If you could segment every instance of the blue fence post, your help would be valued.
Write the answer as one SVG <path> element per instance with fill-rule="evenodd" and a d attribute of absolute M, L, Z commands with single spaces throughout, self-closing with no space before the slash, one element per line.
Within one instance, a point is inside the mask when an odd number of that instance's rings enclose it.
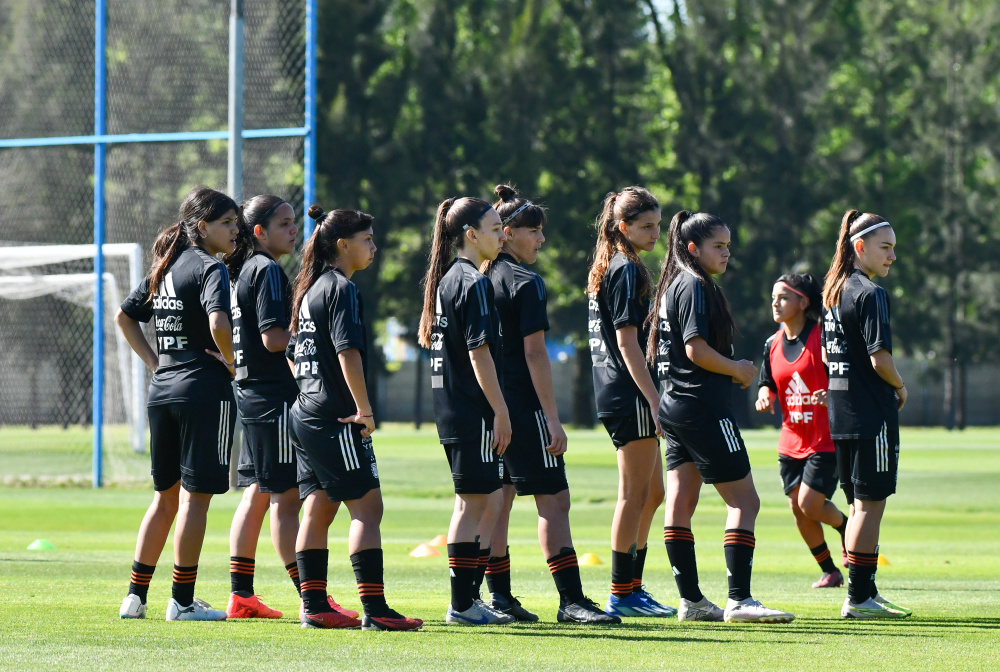
<path fill-rule="evenodd" d="M 103 482 L 103 447 L 104 329 L 104 313 L 103 286 L 104 264 L 103 246 L 105 237 L 105 199 L 106 145 L 102 143 L 95 143 L 94 168 L 94 241 L 95 247 L 94 266 L 93 365 L 92 369 L 93 383 L 93 487 L 100 488 Z M 106 66 L 105 53 L 107 17 L 106 12 L 106 0 L 96 0 L 95 17 L 95 102 L 94 133 L 99 136 L 106 134 Z"/>
<path fill-rule="evenodd" d="M 314 226 L 313 221 L 306 214 L 310 205 L 315 202 L 316 146 L 317 65 L 317 50 L 318 0 L 306 0 L 305 43 L 306 52 L 305 73 L 305 100 L 304 123 L 306 130 L 304 142 L 304 238 L 306 239 L 312 234 Z"/>

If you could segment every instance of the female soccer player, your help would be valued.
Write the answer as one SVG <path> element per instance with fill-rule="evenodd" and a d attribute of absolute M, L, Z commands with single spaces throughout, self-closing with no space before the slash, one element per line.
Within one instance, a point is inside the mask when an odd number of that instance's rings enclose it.
<path fill-rule="evenodd" d="M 875 583 L 880 525 L 888 496 L 896 490 L 899 444 L 898 413 L 909 395 L 892 359 L 889 297 L 885 290 L 871 281 L 874 276 L 886 277 L 895 258 L 896 236 L 888 221 L 879 215 L 849 210 L 843 218 L 835 255 L 826 277 L 823 295 L 824 308 L 823 343 L 829 374 L 828 398 L 831 434 L 834 441 L 841 483 L 854 508 L 847 527 L 846 541 L 849 563 L 848 595 L 841 611 L 842 618 L 906 618 L 911 612 L 880 597 Z"/>
<path fill-rule="evenodd" d="M 506 240 L 501 252 L 486 272 L 493 284 L 503 336 L 503 380 L 504 396 L 511 414 L 512 439 L 502 458 L 504 466 L 503 508 L 491 538 L 492 548 L 506 552 L 489 558 L 486 575 L 492 597 L 491 606 L 520 620 L 535 621 L 537 617 L 524 609 L 511 593 L 509 550 L 507 544 L 509 517 L 515 494 L 534 497 L 539 518 L 538 531 L 539 540 L 560 596 L 557 620 L 561 622 L 594 623 L 621 623 L 618 617 L 607 614 L 584 595 L 569 523 L 570 498 L 563 457 L 567 447 L 567 438 L 559 419 L 553 389 L 551 368 L 543 334 L 548 328 L 545 283 L 539 275 L 527 269 L 525 265 L 534 263 L 545 239 L 542 230 L 546 222 L 545 209 L 517 195 L 517 190 L 507 185 L 498 185 L 494 192 L 500 200 L 493 206 L 500 216 Z"/>
<path fill-rule="evenodd" d="M 455 506 L 448 533 L 448 550 L 451 584 L 451 602 L 446 613 L 446 624 L 480 625 L 512 622 L 515 617 L 498 612 L 476 596 L 486 562 L 480 567 L 480 550 L 488 551 L 493 530 L 502 505 L 501 483 L 503 464 L 500 459 L 511 440 L 511 421 L 502 391 L 500 322 L 494 303 L 493 285 L 480 271 L 486 261 L 496 259 L 506 238 L 498 215 L 490 204 L 477 197 L 445 199 L 437 209 L 429 266 L 424 279 L 425 292 L 418 336 L 420 345 L 430 350 L 431 378 L 437 429 L 451 468 L 456 496 Z"/>
<path fill-rule="evenodd" d="M 652 519 L 664 496 L 662 465 L 658 450 L 659 427 L 655 412 L 659 399 L 657 387 L 645 362 L 646 324 L 651 286 L 649 272 L 637 255 L 637 250 L 652 251 L 659 237 L 660 208 L 657 199 L 645 188 L 632 186 L 606 196 L 596 223 L 598 239 L 588 279 L 590 344 L 597 412 L 618 452 L 619 494 L 612 524 L 612 587 L 605 611 L 613 616 L 671 617 L 677 610 L 657 602 L 642 588 L 642 577 Z"/>
<path fill-rule="evenodd" d="M 782 416 L 782 426 L 778 447 L 781 480 L 799 531 L 823 573 L 813 588 L 837 587 L 843 584 L 843 576 L 834 564 L 825 541 L 821 523 L 828 524 L 840 533 L 842 550 L 845 557 L 844 538 L 848 518 L 830 500 L 837 488 L 837 471 L 826 406 L 827 373 L 822 358 L 821 329 L 818 325 L 822 306 L 822 293 L 819 284 L 810 274 L 784 274 L 773 285 L 771 306 L 774 320 L 782 327 L 766 341 L 756 408 L 759 412 L 774 411 L 773 401 L 777 398 Z"/>
<path fill-rule="evenodd" d="M 180 206 L 180 221 L 162 232 L 154 242 L 151 272 L 123 303 L 114 319 L 131 347 L 154 373 L 147 397 L 154 498 L 140 526 L 129 591 L 120 608 L 121 618 L 145 618 L 148 586 L 175 517 L 173 585 L 165 620 L 225 620 L 227 614 L 194 597 L 194 588 L 211 496 L 229 490 L 229 456 L 236 412 L 231 385 L 233 355 L 229 279 L 226 268 L 214 255 L 233 251 L 238 229 L 239 208 L 229 196 L 205 187 L 196 187 L 189 192 Z M 140 324 L 155 321 L 158 355 L 146 340 Z"/>
<path fill-rule="evenodd" d="M 656 332 L 651 333 L 647 353 L 665 382 L 658 414 L 666 441 L 667 499 L 664 533 L 665 544 L 680 595 L 679 620 L 743 622 L 790 622 L 794 615 L 765 607 L 750 595 L 754 543 L 754 526 L 760 503 L 750 472 L 749 458 L 732 411 L 732 382 L 748 388 L 757 371 L 749 360 L 733 361 L 734 324 L 726 297 L 712 276 L 725 273 L 730 257 L 730 230 L 720 218 L 709 214 L 680 211 L 670 221 L 666 253 L 655 295 Z M 730 596 L 724 612 L 703 595 L 699 586 L 691 523 L 703 482 L 714 485 L 728 507 L 724 546 Z"/>
<path fill-rule="evenodd" d="M 370 266 L 375 254 L 371 215 L 352 210 L 335 210 L 327 214 L 315 204 L 307 212 L 316 222 L 315 232 L 306 243 L 301 268 L 293 291 L 292 332 L 294 336 L 286 351 L 293 364 L 299 395 L 290 412 L 291 426 L 297 441 L 300 493 L 304 501 L 304 512 L 295 547 L 303 602 L 300 622 L 306 628 L 352 628 L 379 630 L 412 630 L 420 628 L 423 621 L 405 617 L 388 607 L 384 596 L 383 561 L 380 533 L 383 504 L 371 435 L 375 427 L 366 385 L 368 334 L 360 295 L 351 279 L 354 273 Z M 352 516 L 348 544 L 364 613 L 360 621 L 334 609 L 327 595 L 328 531 L 342 501 Z"/>

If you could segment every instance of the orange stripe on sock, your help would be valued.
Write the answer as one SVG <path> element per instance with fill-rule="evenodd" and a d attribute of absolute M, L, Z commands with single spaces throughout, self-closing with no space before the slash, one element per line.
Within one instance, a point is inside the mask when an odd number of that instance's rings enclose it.
<path fill-rule="evenodd" d="M 668 531 L 664 530 L 664 541 L 687 541 L 694 542 L 694 538 L 692 532 L 674 531 Z"/>
<path fill-rule="evenodd" d="M 510 561 L 508 560 L 502 563 L 491 563 L 487 566 L 486 575 L 508 572 L 510 571 Z"/>
<path fill-rule="evenodd" d="M 288 575 L 292 578 L 299 578 L 299 573 L 297 567 L 295 567 L 288 570 Z"/>
<path fill-rule="evenodd" d="M 547 563 L 552 573 L 574 566 L 578 566 L 578 558 L 574 555 Z"/>
<path fill-rule="evenodd" d="M 814 559 L 818 562 L 823 562 L 831 557 L 830 551 L 827 549 L 816 555 L 814 555 Z"/>
<path fill-rule="evenodd" d="M 303 591 L 316 590 L 323 590 L 325 593 L 327 586 L 327 581 L 315 580 L 308 581 L 304 581 L 299 585 Z"/>
<path fill-rule="evenodd" d="M 476 569 L 479 565 L 478 561 L 473 558 L 449 558 L 449 566 L 457 568 L 469 568 Z"/>

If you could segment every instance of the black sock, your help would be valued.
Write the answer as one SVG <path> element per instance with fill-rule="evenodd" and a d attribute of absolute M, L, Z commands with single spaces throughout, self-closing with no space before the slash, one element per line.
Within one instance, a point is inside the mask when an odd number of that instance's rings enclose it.
<path fill-rule="evenodd" d="M 479 542 L 447 543 L 449 563 L 451 590 L 451 606 L 454 611 L 461 612 L 470 608 L 473 604 L 475 585 L 475 576 L 478 568 Z"/>
<path fill-rule="evenodd" d="M 633 565 L 633 574 L 632 587 L 634 593 L 642 589 L 642 579 L 646 557 L 648 549 L 648 544 L 641 549 L 637 549 Z"/>
<path fill-rule="evenodd" d="M 729 588 L 729 599 L 740 601 L 751 597 L 751 585 L 752 567 L 755 544 L 755 537 L 752 531 L 740 529 L 726 529 L 724 540 L 724 549 L 727 569 Z"/>
<path fill-rule="evenodd" d="M 876 565 L 872 572 L 871 589 L 871 598 L 874 599 L 878 594 L 878 590 L 875 579 L 875 575 L 877 571 L 879 552 L 880 546 L 876 544 L 875 551 Z"/>
<path fill-rule="evenodd" d="M 668 557 L 680 597 L 691 602 L 700 602 L 704 596 L 700 590 L 697 565 L 696 561 L 694 537 L 690 528 L 674 526 L 665 526 L 664 531 L 664 539 Z"/>
<path fill-rule="evenodd" d="M 481 587 L 483 583 L 488 564 L 489 559 L 491 552 L 491 548 L 479 549 L 476 571 L 474 577 L 474 596 L 478 598 L 481 594 Z"/>
<path fill-rule="evenodd" d="M 350 556 L 358 587 L 360 598 L 365 614 L 376 617 L 388 615 L 389 609 L 384 596 L 383 567 L 383 552 L 381 548 L 374 548 L 357 552 Z"/>
<path fill-rule="evenodd" d="M 198 565 L 188 567 L 181 567 L 174 564 L 173 569 L 172 598 L 181 606 L 184 607 L 192 605 Z"/>
<path fill-rule="evenodd" d="M 622 598 L 631 594 L 632 590 L 632 583 L 634 567 L 634 557 L 632 552 L 620 552 L 612 550 L 612 582 L 611 591 L 612 595 Z"/>
<path fill-rule="evenodd" d="M 285 566 L 287 572 L 294 585 L 297 592 L 301 598 L 301 590 L 298 566 L 296 562 L 293 562 Z"/>
<path fill-rule="evenodd" d="M 239 594 L 242 597 L 248 597 L 254 595 L 254 589 L 253 585 L 255 568 L 255 559 L 236 556 L 231 556 L 230 563 L 231 592 Z"/>
<path fill-rule="evenodd" d="M 501 557 L 489 557 L 486 569 L 486 579 L 489 591 L 493 595 L 499 594 L 505 597 L 511 597 L 511 585 L 510 564 L 509 547 L 507 547 L 507 553 Z"/>
<path fill-rule="evenodd" d="M 560 596 L 561 604 L 576 603 L 584 598 L 577 556 L 574 547 L 566 547 L 561 549 L 559 554 L 546 560 Z"/>
<path fill-rule="evenodd" d="M 149 584 L 155 570 L 155 566 L 146 565 L 134 560 L 132 564 L 131 575 L 128 592 L 139 596 L 141 603 L 146 605 Z"/>
<path fill-rule="evenodd" d="M 301 595 L 306 613 L 316 614 L 332 611 L 327 598 L 328 557 L 329 553 L 328 549 L 308 549 L 296 553 L 296 558 L 300 580 Z"/>
<path fill-rule="evenodd" d="M 826 543 L 824 542 L 816 547 L 809 549 L 824 573 L 831 573 L 838 571 L 831 557 L 831 555 Z"/>
<path fill-rule="evenodd" d="M 843 518 L 842 522 L 839 526 L 835 526 L 835 528 L 840 535 L 843 540 L 846 533 L 846 529 L 847 525 L 849 519 L 847 515 L 842 514 Z"/>
<path fill-rule="evenodd" d="M 859 553 L 848 551 L 850 563 L 848 585 L 848 595 L 851 602 L 858 605 L 875 596 L 872 590 L 877 567 L 878 553 Z"/>

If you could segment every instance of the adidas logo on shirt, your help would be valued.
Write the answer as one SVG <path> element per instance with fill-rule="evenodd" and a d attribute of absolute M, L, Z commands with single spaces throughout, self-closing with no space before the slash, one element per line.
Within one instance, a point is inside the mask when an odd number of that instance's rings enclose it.
<path fill-rule="evenodd" d="M 786 408 L 790 408 L 814 405 L 813 393 L 809 389 L 802 379 L 799 373 L 795 370 L 785 392 L 786 396 L 785 403 Z M 790 410 L 788 413 L 789 419 L 793 424 L 808 423 L 812 421 L 814 414 L 812 411 L 800 411 Z"/>

